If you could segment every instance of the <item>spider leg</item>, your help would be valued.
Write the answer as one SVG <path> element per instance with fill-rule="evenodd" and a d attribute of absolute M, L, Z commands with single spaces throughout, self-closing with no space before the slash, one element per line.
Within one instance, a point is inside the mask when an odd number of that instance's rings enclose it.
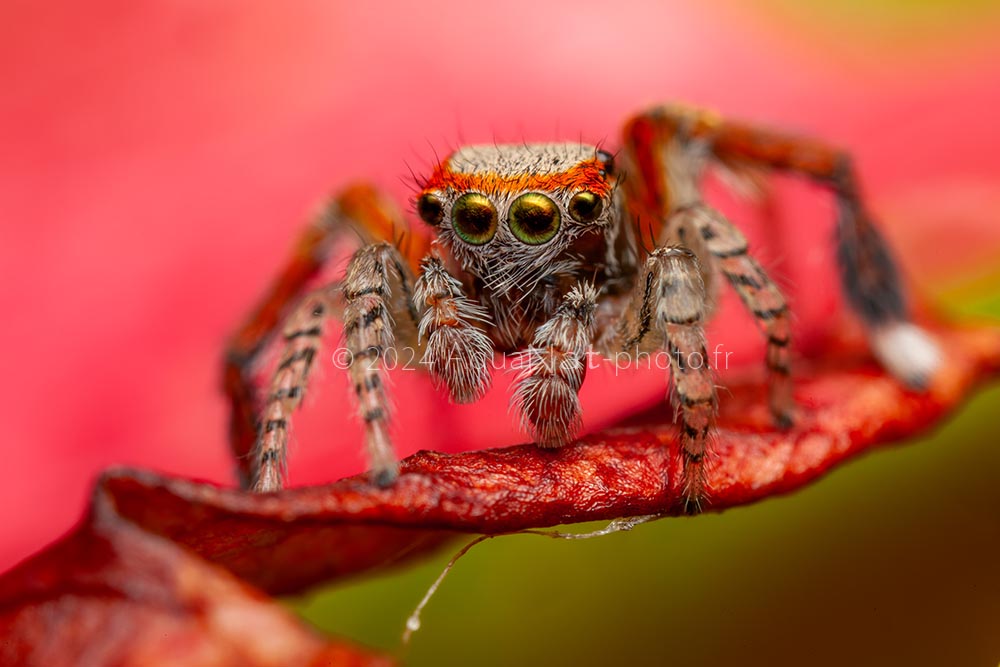
<path fill-rule="evenodd" d="M 383 362 L 387 352 L 394 349 L 397 329 L 407 332 L 409 341 L 415 342 L 417 317 L 413 296 L 413 283 L 409 269 L 396 247 L 386 241 L 362 247 L 356 252 L 349 265 L 343 287 L 345 301 L 344 318 L 344 331 L 347 349 L 350 353 L 349 374 L 357 399 L 358 414 L 364 422 L 366 444 L 373 482 L 381 486 L 389 486 L 396 478 L 399 471 L 388 428 L 390 408 L 386 387 L 386 368 Z"/>
<path fill-rule="evenodd" d="M 269 386 L 269 392 L 263 407 L 255 446 L 250 457 L 252 489 L 257 492 L 270 492 L 282 489 L 292 413 L 301 405 L 312 367 L 319 352 L 325 322 L 336 308 L 338 296 L 343 293 L 344 332 L 349 358 L 349 373 L 358 402 L 358 411 L 365 424 L 367 447 L 375 481 L 382 485 L 390 484 L 396 475 L 396 460 L 387 430 L 388 412 L 384 373 L 381 361 L 395 343 L 393 313 L 401 320 L 400 330 L 409 342 L 414 339 L 416 316 L 411 299 L 409 271 L 395 247 L 386 242 L 364 246 L 355 253 L 349 265 L 343 285 L 334 284 L 323 288 L 306 297 L 287 320 L 284 329 L 285 346 Z"/>
<path fill-rule="evenodd" d="M 683 464 L 682 480 L 686 510 L 697 513 L 706 499 L 705 474 L 715 422 L 717 403 L 713 373 L 707 352 L 703 327 L 707 304 L 705 288 L 697 258 L 689 249 L 679 246 L 661 247 L 653 250 L 645 262 L 624 315 L 618 323 L 618 339 L 624 352 L 635 351 L 636 358 L 643 350 L 664 349 L 668 352 L 670 367 L 670 396 L 680 422 L 680 448 Z"/>
<path fill-rule="evenodd" d="M 436 380 L 446 386 L 453 401 L 457 403 L 475 402 L 485 394 L 491 383 L 489 363 L 493 356 L 493 344 L 484 331 L 476 325 L 490 322 L 487 310 L 463 294 L 461 283 L 449 273 L 435 249 L 422 260 L 420 276 L 415 285 L 415 303 L 425 311 L 419 325 L 419 338 L 427 343 L 421 362 Z"/>
<path fill-rule="evenodd" d="M 368 186 L 358 185 L 346 189 L 322 208 L 302 233 L 284 267 L 268 289 L 259 303 L 229 340 L 224 361 L 224 390 L 230 404 L 230 443 L 243 487 L 248 486 L 253 478 L 251 456 L 257 439 L 260 422 L 259 399 L 254 377 L 258 359 L 261 352 L 291 314 L 313 279 L 317 277 L 328 260 L 335 245 L 341 239 L 357 236 L 367 242 L 392 239 L 393 230 L 403 227 L 402 219 L 383 198 Z M 412 255 L 418 257 L 426 250 L 417 243 Z"/>
<path fill-rule="evenodd" d="M 572 440 L 582 425 L 580 403 L 577 395 L 586 374 L 586 356 L 594 335 L 597 293 L 592 284 L 582 282 L 568 292 L 552 317 L 535 331 L 533 344 L 516 358 L 520 369 L 514 390 L 513 403 L 519 406 L 525 428 L 530 432 L 538 446 L 545 448 L 561 447 Z"/>
<path fill-rule="evenodd" d="M 674 231 L 686 246 L 695 247 L 705 252 L 709 279 L 716 266 L 726 277 L 760 327 L 766 338 L 765 360 L 768 371 L 768 403 L 775 422 L 779 427 L 788 428 L 793 424 L 794 404 L 790 354 L 791 330 L 789 314 L 784 296 L 762 267 L 749 253 L 748 243 L 742 232 L 717 211 L 703 203 L 699 183 L 707 155 L 703 143 L 686 143 L 676 138 L 662 150 L 669 190 L 675 204 L 662 231 L 668 233 Z M 707 298 L 706 311 L 710 309 L 711 300 Z"/>
<path fill-rule="evenodd" d="M 794 405 L 790 352 L 791 328 L 787 304 L 782 293 L 760 265 L 748 252 L 748 245 L 743 233 L 717 211 L 702 203 L 694 203 L 676 212 L 674 216 L 683 219 L 682 225 L 688 225 L 699 232 L 707 250 L 715 259 L 720 269 L 764 332 L 766 339 L 766 366 L 769 372 L 768 392 L 769 406 L 776 423 L 783 428 L 792 426 Z"/>
<path fill-rule="evenodd" d="M 852 161 L 845 152 L 815 140 L 792 136 L 749 125 L 723 120 L 709 112 L 674 106 L 656 108 L 629 121 L 625 131 L 626 148 L 641 174 L 632 184 L 632 196 L 642 208 L 665 215 L 683 202 L 673 202 L 665 172 L 669 168 L 661 157 L 663 149 L 675 139 L 703 144 L 714 160 L 735 167 L 760 167 L 800 174 L 831 190 L 837 203 L 837 253 L 842 285 L 847 301 L 865 325 L 876 357 L 893 374 L 911 387 L 923 388 L 938 368 L 941 358 L 939 347 L 922 329 L 912 323 L 897 268 L 891 253 L 862 201 Z"/>
<path fill-rule="evenodd" d="M 318 354 L 323 332 L 323 327 L 332 307 L 331 286 L 317 291 L 305 298 L 288 319 L 283 333 L 286 344 L 269 386 L 269 393 L 264 404 L 259 431 L 250 461 L 252 490 L 256 492 L 270 492 L 282 489 L 291 416 L 301 403 L 312 366 Z"/>

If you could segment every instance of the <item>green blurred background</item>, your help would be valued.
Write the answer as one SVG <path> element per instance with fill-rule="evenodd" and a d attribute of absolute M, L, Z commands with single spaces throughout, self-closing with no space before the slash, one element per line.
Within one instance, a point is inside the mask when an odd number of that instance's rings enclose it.
<path fill-rule="evenodd" d="M 852 461 L 802 491 L 751 506 L 689 519 L 669 519 L 603 538 L 568 542 L 521 534 L 486 541 L 459 562 L 425 610 L 422 626 L 405 655 L 407 665 L 728 665 L 997 665 L 1000 661 L 1000 452 L 1000 386 L 982 392 L 936 432 L 902 446 L 892 446 Z M 391 652 L 399 651 L 404 621 L 460 544 L 410 568 L 384 576 L 333 586 L 290 602 L 301 615 L 319 627 Z M 1000 318 L 1000 279 L 998 275 L 934 295 L 953 316 Z M 573 526 L 575 532 L 598 526 Z"/>

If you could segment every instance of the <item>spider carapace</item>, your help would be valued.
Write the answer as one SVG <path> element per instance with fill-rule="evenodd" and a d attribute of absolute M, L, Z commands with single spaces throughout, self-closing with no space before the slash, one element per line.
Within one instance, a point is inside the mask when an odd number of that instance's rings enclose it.
<path fill-rule="evenodd" d="M 394 235 L 407 226 L 394 207 L 368 186 L 355 186 L 339 194 L 309 225 L 281 275 L 233 339 L 226 360 L 226 390 L 232 405 L 232 442 L 245 484 L 260 492 L 281 489 L 291 415 L 301 402 L 327 318 L 340 313 L 350 360 L 348 371 L 364 430 L 374 483 L 393 484 L 398 471 L 390 434 L 383 357 L 397 346 L 419 350 L 421 365 L 456 402 L 474 402 L 489 389 L 494 354 L 512 352 L 520 368 L 513 401 L 534 441 L 543 448 L 570 444 L 581 426 L 580 390 L 589 350 L 618 359 L 663 351 L 669 355 L 672 409 L 676 410 L 685 502 L 694 510 L 707 498 L 704 477 L 718 400 L 702 327 L 712 310 L 713 290 L 721 275 L 736 291 L 766 337 L 767 401 L 777 427 L 791 427 L 795 417 L 790 359 L 791 325 L 784 296 L 751 254 L 740 230 L 703 200 L 700 184 L 705 171 L 714 167 L 740 172 L 774 170 L 798 174 L 829 188 L 837 204 L 836 251 L 846 300 L 865 326 L 875 357 L 903 383 L 923 388 L 940 363 L 937 345 L 909 318 L 894 260 L 861 201 L 849 156 L 822 143 L 723 120 L 711 113 L 679 106 L 656 107 L 627 121 L 617 156 L 591 145 L 555 143 L 462 147 L 437 165 L 416 195 L 416 214 L 434 230 L 435 240 L 396 245 Z M 307 290 L 337 239 L 362 238 L 342 280 L 316 290 Z M 285 346 L 265 395 L 258 396 L 253 380 L 256 357 L 277 332 L 283 332 Z M 694 354 L 706 362 L 696 366 L 684 362 Z"/>

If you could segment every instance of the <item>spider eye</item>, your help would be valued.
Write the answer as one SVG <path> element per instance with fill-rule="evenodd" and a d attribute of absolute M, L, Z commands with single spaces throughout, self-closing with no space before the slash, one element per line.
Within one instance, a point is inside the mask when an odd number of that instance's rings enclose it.
<path fill-rule="evenodd" d="M 569 210 L 572 217 L 579 222 L 592 222 L 598 218 L 602 212 L 603 208 L 603 199 L 591 191 L 583 191 L 573 196 L 569 205 Z"/>
<path fill-rule="evenodd" d="M 606 151 L 598 149 L 597 153 L 597 157 L 603 162 L 605 171 L 609 174 L 615 174 L 614 155 Z"/>
<path fill-rule="evenodd" d="M 517 238 L 529 245 L 539 245 L 551 240 L 559 229 L 561 218 L 558 208 L 552 200 L 542 194 L 534 193 L 527 193 L 517 198 L 510 207 L 509 216 L 510 227 Z"/>
<path fill-rule="evenodd" d="M 427 192 L 420 196 L 417 202 L 417 211 L 420 218 L 429 225 L 436 226 L 443 220 L 443 203 L 439 197 L 432 193 Z"/>
<path fill-rule="evenodd" d="M 497 225 L 497 213 L 491 201 L 484 195 L 477 193 L 467 193 L 459 198 L 453 206 L 452 215 L 454 228 L 458 236 L 466 242 L 473 245 L 481 245 L 490 241 L 496 233 Z"/>

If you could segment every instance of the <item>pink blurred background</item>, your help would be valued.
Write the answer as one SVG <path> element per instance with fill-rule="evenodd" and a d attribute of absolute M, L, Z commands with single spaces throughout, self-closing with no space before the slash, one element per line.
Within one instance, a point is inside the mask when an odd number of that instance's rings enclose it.
<path fill-rule="evenodd" d="M 323 195 L 355 179 L 370 179 L 406 202 L 408 165 L 418 172 L 458 142 L 579 139 L 613 145 L 626 115 L 656 101 L 682 99 L 735 115 L 826 137 L 856 153 L 865 184 L 915 283 L 934 291 L 940 276 L 965 277 L 996 270 L 1000 156 L 995 121 L 1000 95 L 1000 47 L 995 40 L 996 10 L 974 3 L 883 15 L 876 5 L 846 4 L 838 11 L 786 2 L 508 2 L 490 11 L 457 2 L 421 2 L 389 9 L 380 3 L 160 1 L 53 5 L 16 0 L 0 6 L 0 224 L 2 417 L 4 469 L 0 489 L 0 568 L 5 568 L 57 537 L 80 516 L 95 473 L 109 465 L 126 464 L 229 483 L 224 405 L 218 390 L 219 361 L 225 337 L 274 274 L 306 214 Z M 829 281 L 828 245 L 830 205 L 799 185 L 782 184 L 781 219 L 788 231 L 771 238 L 760 254 L 790 291 L 805 343 L 839 300 Z M 400 454 L 424 447 L 451 449 L 519 442 L 508 415 L 503 378 L 483 405 L 456 409 L 426 392 L 424 379 L 399 375 Z M 363 470 L 359 427 L 344 415 L 350 405 L 335 370 L 327 368 L 298 428 L 290 472 L 295 485 L 325 481 Z M 585 391 L 589 427 L 600 426 L 639 401 L 658 400 L 664 378 L 645 376 L 630 383 L 590 380 Z M 729 303 L 714 335 L 744 360 L 759 356 L 758 336 Z M 937 260 L 934 269 L 914 265 L 914 256 Z M 962 238 L 961 251 L 939 239 Z"/>

